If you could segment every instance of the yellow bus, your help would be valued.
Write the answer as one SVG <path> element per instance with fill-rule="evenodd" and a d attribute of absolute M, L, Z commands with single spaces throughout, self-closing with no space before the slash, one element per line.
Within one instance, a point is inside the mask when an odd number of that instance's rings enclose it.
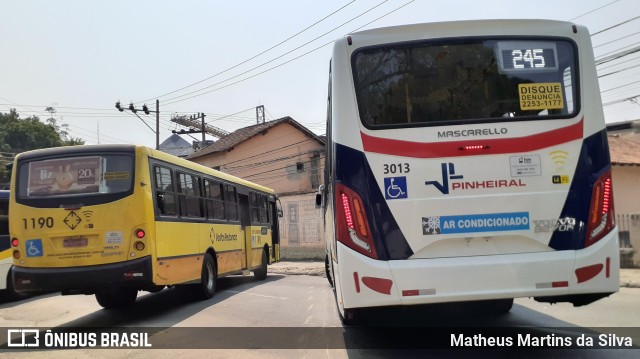
<path fill-rule="evenodd" d="M 127 145 L 97 145 L 53 148 L 26 152 L 18 155 L 14 162 L 10 200 L 10 230 L 13 259 L 13 284 L 17 292 L 60 291 L 64 294 L 95 294 L 98 303 L 105 308 L 122 308 L 134 303 L 139 290 L 154 292 L 168 286 L 187 286 L 201 299 L 212 298 L 216 289 L 216 279 L 227 275 L 253 272 L 255 277 L 261 280 L 266 278 L 268 264 L 279 261 L 279 243 L 277 199 L 273 190 L 177 157 L 141 146 Z"/>

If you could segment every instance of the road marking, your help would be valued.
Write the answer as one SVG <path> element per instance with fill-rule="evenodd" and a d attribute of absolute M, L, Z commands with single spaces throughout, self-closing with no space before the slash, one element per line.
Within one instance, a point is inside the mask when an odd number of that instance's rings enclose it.
<path fill-rule="evenodd" d="M 225 290 L 225 292 L 228 292 L 238 294 L 244 294 L 262 297 L 276 299 L 280 299 L 285 300 L 289 298 L 285 297 L 282 297 L 266 295 L 253 293 L 248 293 L 241 291 Z"/>

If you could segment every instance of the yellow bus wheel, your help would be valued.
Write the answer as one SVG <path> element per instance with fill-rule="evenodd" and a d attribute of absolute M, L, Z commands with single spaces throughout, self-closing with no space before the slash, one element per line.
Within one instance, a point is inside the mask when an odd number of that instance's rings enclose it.
<path fill-rule="evenodd" d="M 127 307 L 131 305 L 135 302 L 137 295 L 138 290 L 135 288 L 116 287 L 99 291 L 95 293 L 96 299 L 100 305 L 106 309 L 119 309 Z"/>
<path fill-rule="evenodd" d="M 202 271 L 201 276 L 201 282 L 198 286 L 197 294 L 200 298 L 205 300 L 211 298 L 214 294 L 216 290 L 217 269 L 214 261 L 212 257 L 208 252 L 204 256 Z"/>
<path fill-rule="evenodd" d="M 260 268 L 254 270 L 254 277 L 258 280 L 262 280 L 266 279 L 267 275 L 267 266 L 268 260 L 267 256 L 266 251 L 262 250 L 262 257 L 261 264 Z"/>

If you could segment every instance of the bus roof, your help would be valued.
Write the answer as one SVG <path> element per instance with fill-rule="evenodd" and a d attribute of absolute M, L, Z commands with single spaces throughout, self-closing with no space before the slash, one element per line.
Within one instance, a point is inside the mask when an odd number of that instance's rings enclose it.
<path fill-rule="evenodd" d="M 401 37 L 406 41 L 415 34 L 416 39 L 420 39 L 438 37 L 488 35 L 511 35 L 535 33 L 536 35 L 545 34 L 552 36 L 556 36 L 564 32 L 572 31 L 573 23 L 564 21 L 533 19 L 496 19 L 492 20 L 473 20 L 441 22 L 414 24 L 385 27 L 355 32 L 346 36 L 361 37 L 374 37 L 383 36 L 392 38 L 396 35 Z"/>

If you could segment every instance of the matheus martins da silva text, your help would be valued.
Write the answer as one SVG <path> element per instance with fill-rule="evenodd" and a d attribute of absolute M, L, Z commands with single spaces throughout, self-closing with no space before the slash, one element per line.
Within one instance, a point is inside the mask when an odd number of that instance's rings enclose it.
<path fill-rule="evenodd" d="M 451 334 L 451 338 L 450 343 L 451 347 L 551 347 L 595 347 L 599 348 L 606 347 L 633 347 L 632 337 L 620 336 L 613 334 L 600 334 L 596 336 L 589 336 L 582 334 L 574 337 L 564 336 L 554 334 L 540 335 L 524 334 L 518 333 L 516 337 L 510 336 L 486 336 L 481 334 L 477 334 L 472 336 L 461 334 Z"/>

